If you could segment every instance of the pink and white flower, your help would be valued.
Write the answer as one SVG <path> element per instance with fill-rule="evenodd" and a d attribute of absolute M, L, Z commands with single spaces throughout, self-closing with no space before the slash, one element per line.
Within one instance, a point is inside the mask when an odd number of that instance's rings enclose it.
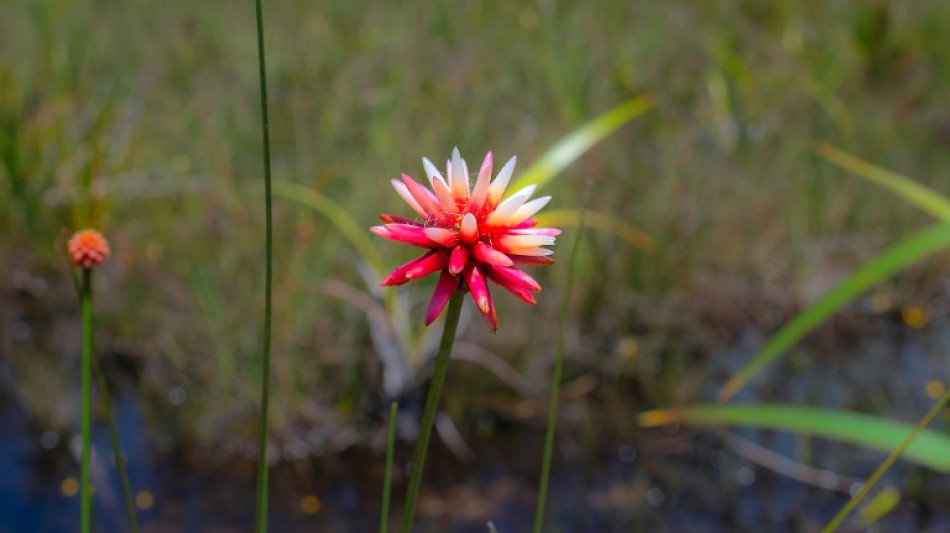
<path fill-rule="evenodd" d="M 540 284 L 515 265 L 547 265 L 554 262 L 549 256 L 554 252 L 544 246 L 553 245 L 560 229 L 538 227 L 533 216 L 550 201 L 550 196 L 529 200 L 536 187 L 530 185 L 502 199 L 514 169 L 516 158 L 512 157 L 491 180 L 493 154 L 487 153 L 472 187 L 467 166 L 456 148 L 446 166 L 445 177 L 427 158 L 422 160 L 432 190 L 425 187 L 406 175 L 391 181 L 395 190 L 417 215 L 415 219 L 385 214 L 380 216 L 384 224 L 370 228 L 377 236 L 428 249 L 423 255 L 397 268 L 382 281 L 382 286 L 394 286 L 437 272 L 440 276 L 425 316 L 426 325 L 431 324 L 443 310 L 454 291 L 467 289 L 492 331 L 497 330 L 497 317 L 487 281 L 491 280 L 529 304 L 537 304 L 533 294 L 541 290 Z"/>

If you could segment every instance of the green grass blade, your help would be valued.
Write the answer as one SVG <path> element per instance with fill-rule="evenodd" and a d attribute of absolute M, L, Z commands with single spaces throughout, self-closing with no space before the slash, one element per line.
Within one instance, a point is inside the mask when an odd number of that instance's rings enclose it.
<path fill-rule="evenodd" d="M 654 410 L 640 414 L 638 418 L 640 425 L 650 427 L 676 422 L 680 423 L 754 427 L 803 433 L 857 444 L 889 452 L 899 447 L 915 428 L 906 424 L 870 415 L 840 411 L 773 404 L 753 405 L 708 405 Z M 950 436 L 931 430 L 922 430 L 906 448 L 903 457 L 912 462 L 943 472 L 950 472 Z"/>
<path fill-rule="evenodd" d="M 384 261 L 369 238 L 369 234 L 363 226 L 359 225 L 346 209 L 314 189 L 292 182 L 278 179 L 273 182 L 273 191 L 275 195 L 310 208 L 322 214 L 341 231 L 367 262 L 371 264 L 380 275 L 385 271 Z"/>
<path fill-rule="evenodd" d="M 651 94 L 645 94 L 630 100 L 606 112 L 580 127 L 557 142 L 515 180 L 508 190 L 516 190 L 531 184 L 537 184 L 540 189 L 565 168 L 604 138 L 622 126 L 654 107 L 656 98 Z"/>
<path fill-rule="evenodd" d="M 838 149 L 823 143 L 817 143 L 814 148 L 817 153 L 827 160 L 874 183 L 888 189 L 912 204 L 924 211 L 943 221 L 950 221 L 950 199 L 927 187 L 922 185 L 907 177 L 889 170 L 874 165 Z"/>
<path fill-rule="evenodd" d="M 643 252 L 652 253 L 655 249 L 655 241 L 649 234 L 637 227 L 623 220 L 603 212 L 589 210 L 582 213 L 582 209 L 562 209 L 547 211 L 536 216 L 539 225 L 559 227 L 578 226 L 583 222 L 583 226 L 609 232 L 626 241 Z"/>
<path fill-rule="evenodd" d="M 725 384 L 718 394 L 720 401 L 727 401 L 758 372 L 773 361 L 833 313 L 856 298 L 869 288 L 914 263 L 950 246 L 950 223 L 944 223 L 921 231 L 892 246 L 860 267 L 826 294 L 797 315 L 771 338 L 758 354 Z"/>

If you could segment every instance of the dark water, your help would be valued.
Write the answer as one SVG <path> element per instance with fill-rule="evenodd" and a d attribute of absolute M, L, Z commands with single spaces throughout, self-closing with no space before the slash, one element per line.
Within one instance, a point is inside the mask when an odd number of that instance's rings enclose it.
<path fill-rule="evenodd" d="M 737 451 L 736 442 L 752 442 L 800 463 L 859 476 L 870 475 L 884 455 L 849 445 L 811 438 L 803 448 L 802 437 L 781 431 L 678 429 L 616 431 L 616 425 L 635 426 L 634 422 L 615 419 L 601 397 L 588 398 L 580 418 L 587 424 L 564 424 L 559 434 L 545 530 L 551 532 L 816 532 L 847 502 L 847 491 L 834 491 L 778 474 Z M 253 461 L 164 453 L 154 447 L 155 437 L 134 397 L 126 395 L 116 403 L 116 413 L 134 494 L 139 498 L 141 530 L 152 532 L 250 532 L 254 521 L 255 473 Z M 501 533 L 531 531 L 544 429 L 540 424 L 510 423 L 489 436 L 466 435 L 476 457 L 465 465 L 436 441 L 432 447 L 417 522 L 417 532 L 484 533 L 491 519 Z M 80 472 L 67 438 L 37 425 L 21 407 L 0 395 L 0 532 L 76 532 L 79 512 L 75 480 Z M 280 464 L 271 470 L 271 531 L 377 532 L 383 458 L 380 453 L 357 447 L 341 453 Z M 899 350 L 879 336 L 857 343 L 865 364 L 836 359 L 822 362 L 821 372 L 788 373 L 743 393 L 738 401 L 764 401 L 796 397 L 800 403 L 835 405 L 837 395 L 848 395 L 846 386 L 831 394 L 820 387 L 839 379 L 873 387 L 900 375 L 896 406 L 920 417 L 931 401 L 919 392 L 926 381 L 941 373 L 940 353 L 948 342 L 946 331 L 924 340 L 901 338 Z M 950 532 L 950 482 L 946 476 L 899 460 L 880 483 L 901 489 L 901 503 L 877 525 L 879 532 Z M 107 428 L 101 422 L 94 429 L 95 520 L 98 532 L 128 532 L 120 484 L 112 460 Z M 397 471 L 392 518 L 394 531 L 406 475 Z M 404 443 L 397 451 L 398 463 L 405 467 L 412 445 Z M 801 390 L 818 390 L 819 402 L 801 396 Z M 720 365 L 731 367 L 736 358 L 723 354 Z M 624 402 L 631 399 L 613 394 L 608 402 Z M 607 385 L 623 391 L 625 384 Z"/>

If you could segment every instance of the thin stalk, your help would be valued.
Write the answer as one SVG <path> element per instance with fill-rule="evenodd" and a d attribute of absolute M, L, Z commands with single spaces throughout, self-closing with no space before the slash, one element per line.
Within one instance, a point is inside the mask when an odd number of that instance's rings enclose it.
<path fill-rule="evenodd" d="M 84 267 L 81 297 L 82 327 L 81 376 L 82 396 L 81 433 L 82 438 L 81 461 L 81 533 L 89 533 L 91 529 L 91 518 L 92 504 L 90 480 L 91 413 L 91 364 L 92 354 L 91 269 Z"/>
<path fill-rule="evenodd" d="M 398 402 L 393 401 L 391 405 L 388 430 L 388 435 L 386 455 L 384 480 L 380 526 L 379 533 L 386 533 L 388 524 L 389 508 L 391 492 L 391 486 L 395 440 L 396 419 L 398 411 Z"/>
<path fill-rule="evenodd" d="M 256 532 L 261 533 L 267 531 L 268 489 L 268 472 L 267 455 L 268 425 L 272 308 L 272 206 L 269 125 L 267 102 L 266 77 L 262 6 L 261 0 L 255 0 L 259 67 L 264 167 L 265 203 L 265 307 L 264 312 L 261 399 L 261 409 L 256 518 Z"/>
<path fill-rule="evenodd" d="M 586 208 L 580 214 L 577 226 L 578 232 L 572 244 L 567 277 L 561 311 L 560 324 L 558 331 L 555 366 L 551 380 L 551 387 L 544 452 L 542 462 L 542 468 L 533 533 L 540 533 L 543 525 L 550 474 L 559 401 L 559 393 L 563 372 L 564 346 L 565 326 L 569 312 L 570 295 L 572 291 L 575 271 L 574 267 L 583 231 L 583 221 Z"/>
<path fill-rule="evenodd" d="M 950 387 L 925 416 L 918 423 L 897 448 L 892 451 L 891 453 L 872 475 L 855 496 L 845 505 L 822 531 L 822 533 L 831 533 L 836 530 L 850 513 L 874 486 L 917 436 L 950 401 Z"/>
<path fill-rule="evenodd" d="M 118 434 L 112 402 L 106 381 L 97 357 L 93 358 L 93 367 L 95 371 L 100 395 L 102 399 L 109 427 L 110 439 L 115 457 L 117 467 L 131 529 L 132 533 L 138 533 L 138 527 L 137 516 L 131 492 L 131 488 L 127 472 L 125 459 Z"/>
<path fill-rule="evenodd" d="M 461 306 L 463 301 L 464 293 L 460 291 L 455 291 L 450 299 L 432 381 L 430 385 L 424 410 L 419 438 L 413 456 L 400 533 L 410 533 L 414 517 L 414 513 L 429 441 L 437 412 L 438 404 L 459 321 Z"/>

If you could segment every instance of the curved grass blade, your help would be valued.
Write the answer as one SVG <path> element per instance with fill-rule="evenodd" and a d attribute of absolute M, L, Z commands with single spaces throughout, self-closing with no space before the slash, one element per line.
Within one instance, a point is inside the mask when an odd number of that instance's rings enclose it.
<path fill-rule="evenodd" d="M 368 237 L 369 233 L 362 226 L 358 224 L 348 211 L 332 200 L 312 188 L 292 182 L 278 179 L 273 182 L 274 194 L 312 209 L 324 215 L 330 222 L 334 224 L 359 252 L 368 263 L 373 266 L 377 273 L 381 276 L 385 270 L 385 265 L 383 260 Z"/>
<path fill-rule="evenodd" d="M 651 253 L 655 250 L 655 241 L 649 234 L 635 226 L 623 220 L 603 212 L 593 211 L 588 210 L 583 212 L 582 218 L 582 209 L 561 209 L 559 210 L 551 210 L 535 216 L 540 226 L 548 226 L 563 227 L 580 225 L 583 218 L 583 226 L 610 232 L 644 252 Z"/>
<path fill-rule="evenodd" d="M 950 223 L 944 223 L 921 231 L 895 244 L 860 267 L 822 297 L 797 315 L 774 335 L 755 357 L 727 382 L 719 392 L 717 397 L 721 401 L 727 401 L 758 372 L 773 361 L 833 313 L 856 298 L 869 288 L 914 263 L 950 246 Z"/>
<path fill-rule="evenodd" d="M 656 98 L 651 94 L 645 94 L 630 100 L 604 113 L 570 133 L 552 146 L 518 177 L 508 190 L 516 190 L 531 184 L 536 184 L 540 189 L 566 167 L 604 138 L 622 126 L 654 107 Z"/>
<path fill-rule="evenodd" d="M 641 426 L 650 427 L 676 422 L 695 424 L 741 426 L 797 432 L 854 443 L 886 451 L 897 449 L 916 429 L 906 424 L 866 414 L 774 404 L 753 405 L 708 405 L 654 410 L 640 414 L 637 419 Z M 943 472 L 950 472 L 950 435 L 926 429 L 919 432 L 916 437 L 906 448 L 903 457 L 912 462 Z"/>
<path fill-rule="evenodd" d="M 817 153 L 827 160 L 845 169 L 888 189 L 924 211 L 941 220 L 950 221 L 950 199 L 927 187 L 909 178 L 894 172 L 874 165 L 845 152 L 824 143 L 816 143 L 814 149 Z"/>

